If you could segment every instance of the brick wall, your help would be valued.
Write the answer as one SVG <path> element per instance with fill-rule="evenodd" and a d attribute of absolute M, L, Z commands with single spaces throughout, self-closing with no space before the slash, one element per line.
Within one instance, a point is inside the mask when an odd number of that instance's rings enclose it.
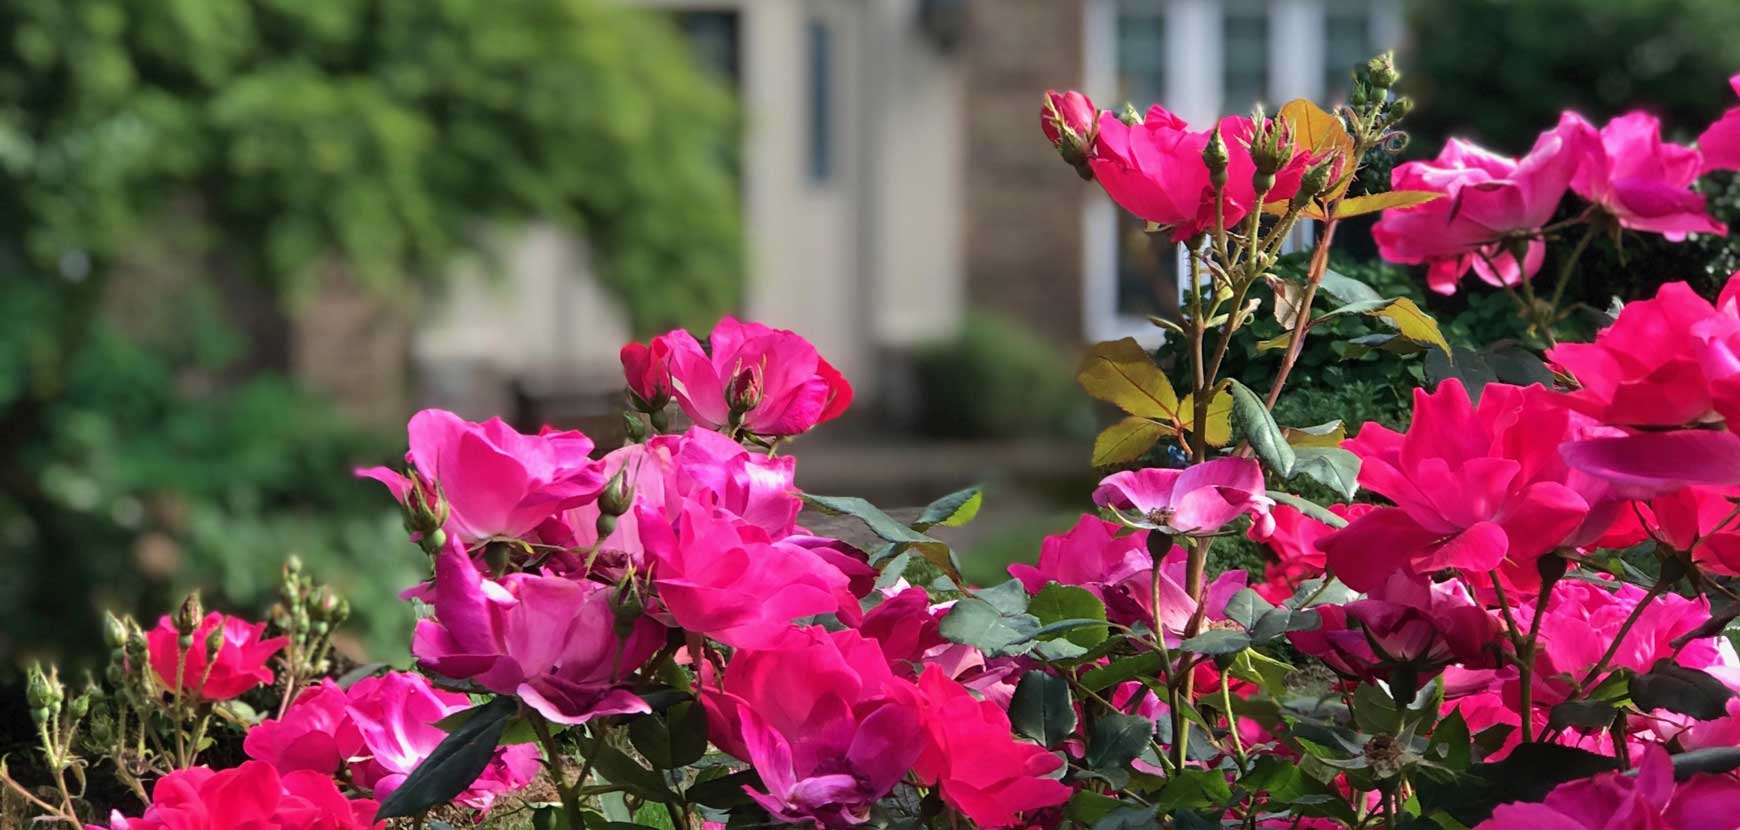
<path fill-rule="evenodd" d="M 1083 0 L 968 0 L 968 20 L 962 55 L 966 70 L 966 264 L 968 301 L 972 307 L 1008 316 L 1063 344 L 1074 345 L 1083 341 L 1081 214 L 1086 187 L 1046 143 L 1037 125 L 1044 90 L 1082 84 Z"/>

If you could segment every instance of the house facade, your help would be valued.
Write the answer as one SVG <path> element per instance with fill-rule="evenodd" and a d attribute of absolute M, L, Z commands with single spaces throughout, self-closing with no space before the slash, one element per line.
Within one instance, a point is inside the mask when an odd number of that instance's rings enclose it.
<path fill-rule="evenodd" d="M 1147 316 L 1176 303 L 1177 249 L 1145 235 L 1091 184 L 1078 180 L 1038 133 L 1037 114 L 1046 88 L 1082 88 L 1103 108 L 1159 103 L 1194 123 L 1298 97 L 1335 100 L 1353 64 L 1403 41 L 1400 0 L 627 0 L 670 14 L 691 38 L 699 57 L 738 88 L 744 107 L 743 178 L 748 278 L 741 314 L 807 335 L 853 380 L 866 402 L 899 391 L 901 356 L 954 333 L 970 309 L 1004 316 L 1066 348 L 1126 335 L 1153 337 Z M 413 335 L 413 373 L 426 401 L 475 410 L 501 409 L 515 398 L 614 386 L 614 346 L 629 337 L 619 308 L 590 278 L 584 244 L 547 228 L 532 228 L 507 241 L 512 267 L 504 283 L 460 280 L 454 295 L 424 315 Z M 467 325 L 492 304 L 523 325 L 511 345 Z"/>

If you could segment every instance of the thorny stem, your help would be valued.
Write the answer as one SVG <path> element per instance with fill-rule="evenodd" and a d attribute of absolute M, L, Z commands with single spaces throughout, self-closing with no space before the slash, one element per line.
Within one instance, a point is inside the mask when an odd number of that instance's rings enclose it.
<path fill-rule="evenodd" d="M 1317 240 L 1309 265 L 1307 285 L 1299 303 L 1299 317 L 1292 330 L 1287 349 L 1265 401 L 1266 407 L 1272 410 L 1278 400 L 1293 367 L 1301 354 L 1310 324 L 1310 312 L 1319 286 L 1327 270 L 1329 250 L 1338 222 L 1335 218 L 1325 220 L 1323 232 Z"/>

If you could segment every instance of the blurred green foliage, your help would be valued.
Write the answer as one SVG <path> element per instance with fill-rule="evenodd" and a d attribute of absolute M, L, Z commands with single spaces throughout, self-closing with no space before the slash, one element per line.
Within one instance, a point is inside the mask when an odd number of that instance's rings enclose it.
<path fill-rule="evenodd" d="M 0 51 L 0 180 L 10 196 L 0 214 L 35 263 L 116 256 L 176 204 L 210 230 L 209 246 L 241 271 L 290 283 L 335 257 L 357 276 L 378 284 L 441 273 L 454 254 L 473 245 L 480 220 L 553 219 L 585 234 L 594 245 L 601 278 L 625 298 L 639 330 L 707 322 L 736 298 L 742 258 L 734 153 L 737 116 L 729 92 L 696 71 L 679 36 L 664 19 L 605 0 L 441 0 L 179 0 L 149 4 L 123 0 L 18 0 L 0 6 L 0 30 L 9 33 L 11 49 Z"/>
<path fill-rule="evenodd" d="M 943 437 L 999 438 L 1065 436 L 1090 439 L 1096 429 L 1091 404 L 1074 383 L 1074 370 L 1069 358 L 1055 345 L 1016 323 L 988 314 L 969 313 L 957 337 L 922 348 L 915 359 L 923 405 L 919 427 L 926 434 Z"/>
<path fill-rule="evenodd" d="M 163 610 L 177 590 L 197 584 L 217 592 L 213 605 L 261 611 L 285 554 L 301 554 L 314 574 L 351 594 L 356 633 L 402 656 L 409 611 L 391 596 L 425 572 L 380 488 L 348 478 L 353 463 L 389 461 L 403 437 L 365 435 L 283 378 L 285 310 L 336 269 L 392 301 L 446 274 L 456 256 L 483 253 L 488 229 L 534 218 L 556 222 L 587 239 L 599 277 L 624 300 L 638 330 L 705 322 L 737 300 L 742 267 L 735 104 L 730 91 L 698 68 L 666 16 L 606 0 L 163 0 L 17 0 L 0 6 L 0 190 L 0 309 L 0 558 L 0 675 L 20 647 L 64 652 L 98 648 L 98 606 Z"/>

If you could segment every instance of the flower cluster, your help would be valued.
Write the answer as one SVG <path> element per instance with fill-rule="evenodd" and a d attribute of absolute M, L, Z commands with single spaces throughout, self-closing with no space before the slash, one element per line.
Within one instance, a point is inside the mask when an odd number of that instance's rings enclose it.
<path fill-rule="evenodd" d="M 1396 331 L 1365 342 L 1441 350 L 1455 372 L 1463 353 L 1407 298 L 1344 299 L 1332 315 L 1313 314 L 1335 222 L 1383 210 L 1374 232 L 1385 257 L 1425 266 L 1428 285 L 1447 294 L 1469 269 L 1495 286 L 1526 286 L 1545 260 L 1566 191 L 1588 201 L 1575 222 L 1668 235 L 1723 232 L 1688 185 L 1707 170 L 1735 166 L 1736 109 L 1705 133 L 1697 150 L 1662 143 L 1653 118 L 1627 114 L 1600 129 L 1569 113 L 1520 160 L 1454 140 L 1435 160 L 1397 166 L 1392 193 L 1348 195 L 1361 161 L 1396 145 L 1395 125 L 1412 104 L 1391 94 L 1399 73 L 1386 55 L 1357 71 L 1350 104 L 1331 114 L 1304 101 L 1197 129 L 1163 109 L 1102 113 L 1080 92 L 1047 94 L 1041 129 L 1069 165 L 1161 234 L 1195 243 L 1174 360 L 1157 362 L 1132 340 L 1094 348 L 1080 370 L 1084 389 L 1127 413 L 1094 444 L 1099 477 L 1078 518 L 995 585 L 965 577 L 944 530 L 972 520 L 984 493 L 968 487 L 900 519 L 859 499 L 802 493 L 787 442 L 844 413 L 852 388 L 802 335 L 726 318 L 702 341 L 682 330 L 623 347 L 626 440 L 605 452 L 579 431 L 521 430 L 431 409 L 410 418 L 405 466 L 358 471 L 388 488 L 431 575 L 403 592 L 420 613 L 408 647 L 419 669 L 320 677 L 343 604 L 292 572 L 271 627 L 205 611 L 194 597 L 148 632 L 118 619 L 111 626 L 113 709 L 88 691 L 69 699 L 55 672 L 32 671 L 29 704 L 63 803 L 54 805 L 0 776 L 66 822 L 80 818 L 65 775 L 83 775 L 73 735 L 87 716 L 125 769 L 156 780 L 139 817 L 111 816 L 109 830 L 345 830 L 523 804 L 534 826 L 902 828 L 1468 828 L 1578 830 L 1740 828 L 1740 656 L 1727 638 L 1740 555 L 1740 273 L 1711 301 L 1678 282 L 1625 306 L 1588 342 L 1556 342 L 1557 311 L 1523 303 L 1540 339 L 1532 385 L 1466 373 L 1416 390 L 1407 427 L 1282 426 L 1274 413 L 1303 341 L 1328 316 L 1376 315 Z M 1266 290 L 1287 333 L 1267 396 L 1221 365 L 1261 305 Z M 1302 279 L 1277 275 L 1282 243 L 1303 220 L 1327 224 Z M 236 724 L 248 761 L 221 771 L 198 762 L 213 722 Z M 1239 536 L 1273 553 L 1261 575 L 1213 568 Z M 863 531 L 824 533 L 823 512 Z"/>

